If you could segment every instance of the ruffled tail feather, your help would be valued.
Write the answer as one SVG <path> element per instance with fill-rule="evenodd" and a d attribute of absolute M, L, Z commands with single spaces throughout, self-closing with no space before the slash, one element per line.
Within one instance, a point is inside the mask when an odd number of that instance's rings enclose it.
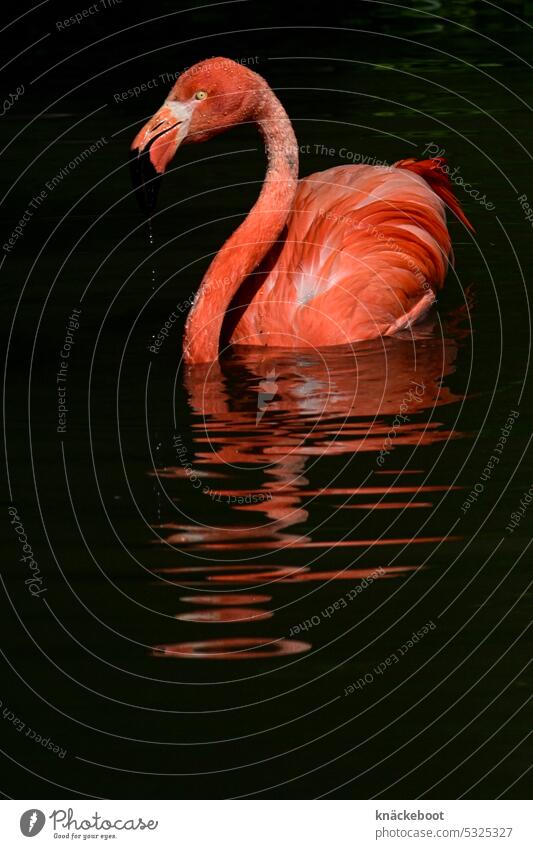
<path fill-rule="evenodd" d="M 464 213 L 454 193 L 451 181 L 445 169 L 447 162 L 442 156 L 426 160 L 404 159 L 395 163 L 395 167 L 402 168 L 413 172 L 424 178 L 430 187 L 454 214 L 471 232 L 475 232 L 474 228 Z"/>

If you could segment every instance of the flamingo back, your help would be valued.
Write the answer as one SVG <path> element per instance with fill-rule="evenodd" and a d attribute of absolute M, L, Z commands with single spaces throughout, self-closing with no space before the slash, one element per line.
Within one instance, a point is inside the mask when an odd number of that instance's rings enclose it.
<path fill-rule="evenodd" d="M 447 182 L 432 187 L 424 171 L 424 162 L 405 160 L 393 166 L 350 165 L 332 168 L 301 180 L 283 234 L 270 251 L 262 265 L 241 287 L 228 313 L 231 343 L 293 347 L 336 345 L 377 337 L 409 324 L 410 316 L 418 318 L 426 312 L 444 282 L 452 247 L 446 224 L 445 200 L 455 199 Z"/>

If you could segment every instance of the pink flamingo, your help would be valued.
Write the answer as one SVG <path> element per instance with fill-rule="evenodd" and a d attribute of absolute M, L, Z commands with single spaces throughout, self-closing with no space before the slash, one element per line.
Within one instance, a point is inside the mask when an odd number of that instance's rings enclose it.
<path fill-rule="evenodd" d="M 463 223 L 472 229 L 453 193 L 441 158 L 419 161 L 404 159 L 391 166 L 350 165 L 334 167 L 298 181 L 298 144 L 288 115 L 267 82 L 260 75 L 229 59 L 215 58 L 200 62 L 180 75 L 161 108 L 137 135 L 132 144 L 132 172 L 142 207 L 150 215 L 155 204 L 156 184 L 181 143 L 204 141 L 239 123 L 255 121 L 265 141 L 268 165 L 262 190 L 250 213 L 218 252 L 204 276 L 187 320 L 184 338 L 184 358 L 191 364 L 213 362 L 225 344 L 303 348 L 341 345 L 394 334 L 412 326 L 428 312 L 444 282 L 452 247 L 446 224 L 445 207 L 449 206 Z"/>

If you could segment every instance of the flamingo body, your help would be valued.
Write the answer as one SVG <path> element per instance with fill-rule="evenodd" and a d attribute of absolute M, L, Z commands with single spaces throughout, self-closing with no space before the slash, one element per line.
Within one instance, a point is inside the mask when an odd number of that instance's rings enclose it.
<path fill-rule="evenodd" d="M 132 144 L 134 175 L 141 176 L 141 201 L 145 209 L 151 205 L 153 179 L 146 180 L 146 167 L 157 177 L 163 172 L 180 143 L 205 140 L 233 125 L 249 121 L 256 123 L 266 142 L 268 166 L 263 188 L 252 210 L 214 258 L 200 286 L 186 324 L 183 352 L 188 363 L 212 362 L 228 344 L 297 348 L 334 346 L 389 335 L 411 326 L 427 313 L 444 281 L 452 252 L 446 222 L 446 206 L 466 225 L 470 226 L 453 193 L 441 159 L 401 160 L 393 166 L 350 165 L 332 168 L 298 181 L 298 146 L 292 125 L 281 103 L 262 77 L 226 58 L 202 61 L 181 75 L 160 110 L 139 133 Z"/>
<path fill-rule="evenodd" d="M 318 347 L 344 344 L 391 333 L 422 317 L 434 300 L 434 294 L 444 283 L 450 250 L 450 240 L 446 225 L 444 204 L 422 176 L 404 168 L 354 165 L 331 168 L 301 180 L 281 240 L 273 247 L 260 268 L 244 282 L 229 309 L 226 324 L 232 328 L 228 338 L 232 344 L 263 345 L 286 347 Z"/>

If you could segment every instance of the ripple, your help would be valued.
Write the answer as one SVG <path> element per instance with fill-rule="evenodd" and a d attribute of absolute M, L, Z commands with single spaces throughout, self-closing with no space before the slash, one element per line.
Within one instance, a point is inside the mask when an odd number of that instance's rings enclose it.
<path fill-rule="evenodd" d="M 421 568 L 420 566 L 382 567 L 382 573 L 377 574 L 377 569 L 351 569 L 331 571 L 302 571 L 294 570 L 286 575 L 278 578 L 278 583 L 331 580 L 363 580 L 371 577 L 375 580 L 395 577 L 407 572 L 411 572 Z M 271 573 L 265 572 L 260 574 L 256 573 L 209 576 L 208 581 L 224 583 L 241 583 L 252 584 L 272 577 Z"/>
<path fill-rule="evenodd" d="M 228 605 L 230 606 L 244 604 L 256 604 L 271 601 L 272 597 L 270 595 L 260 594 L 232 593 L 218 594 L 215 593 L 207 595 L 202 595 L 182 596 L 179 600 L 185 603 L 212 605 Z"/>
<path fill-rule="evenodd" d="M 250 583 L 261 583 L 266 580 L 280 581 L 309 571 L 309 567 L 293 567 L 291 568 L 274 570 L 266 570 L 258 572 L 246 572 L 238 574 L 231 574 L 207 576 L 207 581 L 223 582 Z"/>
<path fill-rule="evenodd" d="M 421 536 L 351 540 L 337 540 L 333 539 L 321 541 L 313 541 L 297 539 L 286 542 L 285 548 L 325 549 L 366 547 L 370 548 L 379 546 L 394 545 L 398 546 L 431 544 L 436 543 L 462 541 L 462 535 L 449 535 L 445 537 L 439 536 Z M 197 550 L 271 550 L 279 548 L 279 542 L 266 541 L 259 543 L 224 543 L 196 545 Z"/>
<path fill-rule="evenodd" d="M 241 637 L 239 638 L 227 638 L 159 645 L 153 647 L 152 653 L 154 657 L 184 659 L 247 660 L 252 659 L 276 657 L 306 652 L 311 648 L 311 644 L 303 641 L 283 639 L 271 639 L 259 637 Z"/>
<path fill-rule="evenodd" d="M 338 509 L 377 510 L 392 509 L 396 510 L 400 509 L 429 508 L 433 506 L 433 502 L 405 502 L 397 501 L 383 502 L 379 502 L 365 502 L 356 504 L 338 505 Z"/>
<path fill-rule="evenodd" d="M 251 565 L 242 564 L 220 565 L 209 565 L 182 567 L 163 567 L 153 570 L 159 574 L 181 574 L 203 572 L 219 572 L 244 570 L 248 572 L 254 570 L 261 571 L 265 571 L 265 565 Z M 292 572 L 295 568 L 302 569 L 307 569 L 310 567 L 293 567 L 269 565 L 268 569 L 273 571 L 275 570 L 280 573 Z"/>
<path fill-rule="evenodd" d="M 272 618 L 274 612 L 258 608 L 234 607 L 223 607 L 219 609 L 217 608 L 200 609 L 176 614 L 175 618 L 183 621 L 200 622 L 227 623 L 239 621 L 245 621 L 262 620 Z"/>

